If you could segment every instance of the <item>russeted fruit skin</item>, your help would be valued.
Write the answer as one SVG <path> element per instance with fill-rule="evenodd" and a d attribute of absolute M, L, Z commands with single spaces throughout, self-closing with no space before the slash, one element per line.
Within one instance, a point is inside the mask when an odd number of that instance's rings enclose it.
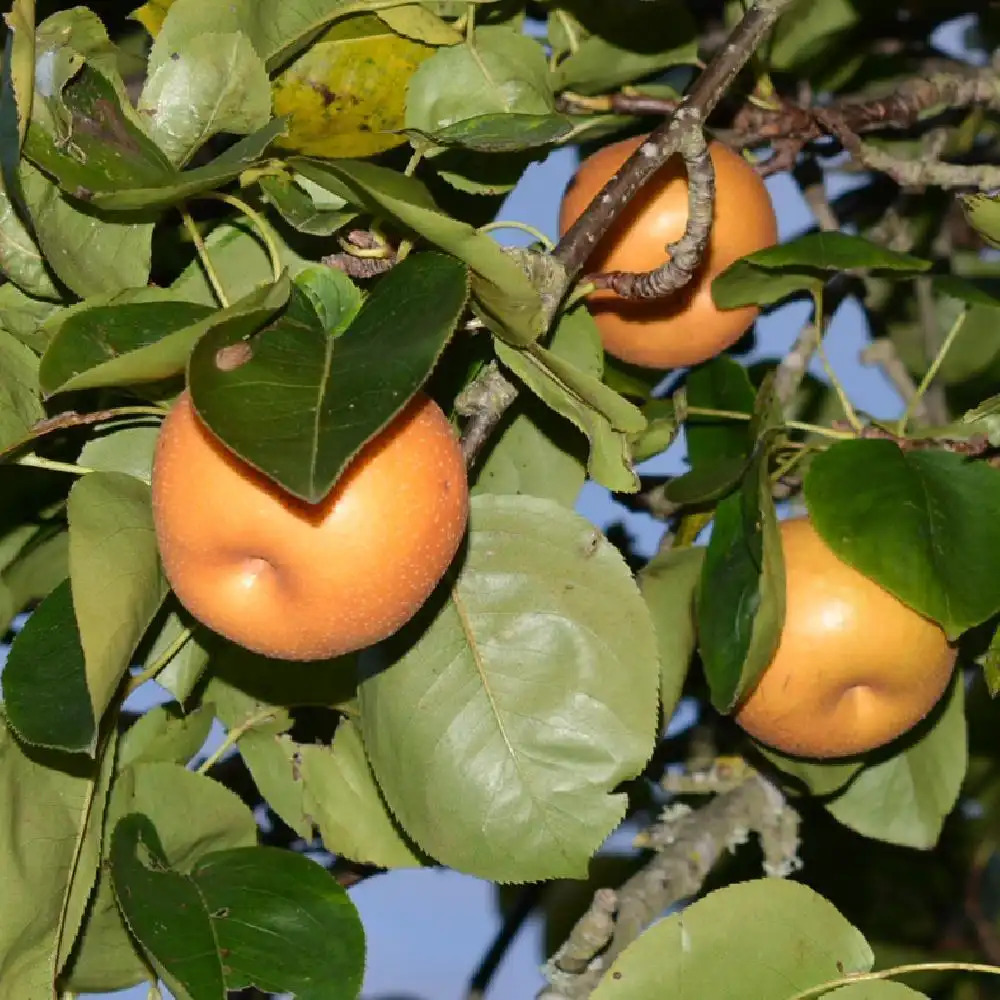
<path fill-rule="evenodd" d="M 328 497 L 315 506 L 291 497 L 220 444 L 197 416 L 188 393 L 183 393 L 166 418 L 156 446 L 152 478 L 154 523 L 165 573 L 179 600 L 203 624 L 249 650 L 283 660 L 313 660 L 335 656 L 371 645 L 396 631 L 420 608 L 448 568 L 464 535 L 468 513 L 468 492 L 465 467 L 459 444 L 445 415 L 434 402 L 421 393 L 354 458 Z"/>
<path fill-rule="evenodd" d="M 673 368 L 701 363 L 733 345 L 751 326 L 759 312 L 754 306 L 720 311 L 711 299 L 711 283 L 717 275 L 742 256 L 775 244 L 778 236 L 775 212 L 764 182 L 741 156 L 715 141 L 709 147 L 716 174 L 716 198 L 710 239 L 702 264 L 686 286 L 667 297 L 654 300 L 626 300 L 607 289 L 593 293 L 587 300 L 608 353 L 627 362 L 651 368 Z M 585 266 L 590 273 L 613 271 L 646 272 L 661 267 L 668 257 L 665 247 L 683 236 L 688 216 L 688 186 L 683 161 L 675 156 L 641 189 L 596 248 Z M 564 234 L 584 211 L 603 186 L 646 138 L 642 136 L 605 146 L 582 162 L 564 195 L 560 212 L 560 234 Z"/>
<path fill-rule="evenodd" d="M 807 517 L 782 522 L 781 533 L 786 572 L 787 596 L 785 623 L 775 657 L 734 718 L 755 739 L 786 754 L 816 758 L 836 758 L 862 753 L 886 744 L 915 726 L 937 703 L 949 685 L 957 655 L 941 629 L 837 557 L 818 534 Z"/>

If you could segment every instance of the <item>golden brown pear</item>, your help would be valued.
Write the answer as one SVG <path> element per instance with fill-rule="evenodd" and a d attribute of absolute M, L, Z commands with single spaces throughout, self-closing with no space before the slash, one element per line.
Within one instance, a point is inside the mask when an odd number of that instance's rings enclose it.
<path fill-rule="evenodd" d="M 787 754 L 831 759 L 857 754 L 885 745 L 917 724 L 937 703 L 949 685 L 957 655 L 941 629 L 836 556 L 817 533 L 810 520 L 803 518 L 782 522 L 781 533 L 786 572 L 787 600 L 785 622 L 775 657 L 735 716 L 737 722 L 757 740 Z"/>
<path fill-rule="evenodd" d="M 317 660 L 363 648 L 395 632 L 421 607 L 446 571 L 464 535 L 469 510 L 466 472 L 459 444 L 446 416 L 430 398 L 419 393 L 396 418 L 353 459 L 330 494 L 315 506 L 290 496 L 219 443 L 198 417 L 187 393 L 183 393 L 166 418 L 157 442 L 152 477 L 154 522 L 165 573 L 179 600 L 201 622 L 245 648 L 277 659 Z"/>
<path fill-rule="evenodd" d="M 653 300 L 626 300 L 605 289 L 588 296 L 588 304 L 598 326 L 607 353 L 627 362 L 654 368 L 671 368 L 701 363 L 731 346 L 750 328 L 759 311 L 752 307 L 718 310 L 711 297 L 711 283 L 717 275 L 742 256 L 773 245 L 777 240 L 776 216 L 764 182 L 743 157 L 715 141 L 709 147 L 716 175 L 716 197 L 711 235 L 703 263 L 686 287 L 665 298 Z M 668 256 L 664 247 L 682 238 L 688 217 L 688 186 L 683 160 L 675 156 L 641 189 L 596 248 L 585 267 L 591 273 L 619 270 L 644 273 L 662 266 Z M 605 146 L 582 162 L 563 197 L 559 219 L 560 233 L 564 234 L 616 171 L 647 137 L 642 136 Z"/>

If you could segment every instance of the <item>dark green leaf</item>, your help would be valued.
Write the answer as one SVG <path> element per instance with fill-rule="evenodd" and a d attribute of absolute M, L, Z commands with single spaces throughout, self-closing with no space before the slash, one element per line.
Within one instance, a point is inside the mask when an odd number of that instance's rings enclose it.
<path fill-rule="evenodd" d="M 691 370 L 686 381 L 686 406 L 751 415 L 754 409 L 755 392 L 744 367 L 730 358 L 720 356 Z M 688 461 L 693 468 L 714 463 L 721 459 L 746 459 L 752 446 L 747 424 L 738 420 L 692 415 L 685 422 Z"/>
<path fill-rule="evenodd" d="M 245 848 L 208 854 L 186 875 L 171 869 L 154 827 L 142 814 L 132 814 L 119 822 L 112 839 L 111 864 L 118 900 L 132 928 L 173 990 L 193 999 L 223 996 L 225 991 L 254 984 L 269 992 L 293 991 L 299 1000 L 353 1000 L 359 993 L 364 965 L 364 936 L 358 916 L 345 891 L 319 866 L 301 855 L 272 848 Z"/>
<path fill-rule="evenodd" d="M 87 332 L 87 336 L 75 336 L 70 320 L 62 327 L 43 358 L 40 373 L 43 388 L 50 394 L 61 391 L 161 380 L 183 372 L 194 345 L 210 331 L 237 339 L 250 335 L 266 323 L 288 300 L 291 285 L 284 273 L 277 283 L 260 286 L 227 308 L 214 310 L 190 303 L 172 303 L 164 309 L 164 320 L 159 319 L 160 314 L 147 303 L 129 305 L 124 322 L 110 315 L 127 306 L 121 305 L 99 310 L 96 325 L 87 311 L 74 316 Z M 130 326 L 127 321 L 130 315 L 148 325 Z"/>
<path fill-rule="evenodd" d="M 819 232 L 807 234 L 791 241 L 758 251 L 737 261 L 719 275 L 712 283 L 712 298 L 720 308 L 729 309 L 750 305 L 769 305 L 797 292 L 817 292 L 830 277 L 830 272 L 853 270 L 882 272 L 905 280 L 929 269 L 932 262 L 884 248 L 861 237 L 839 232 Z"/>
<path fill-rule="evenodd" d="M 468 272 L 458 261 L 439 253 L 413 254 L 382 278 L 345 332 L 334 339 L 328 325 L 340 326 L 344 316 L 319 318 L 313 305 L 315 295 L 297 283 L 286 313 L 248 342 L 243 331 L 222 329 L 205 336 L 194 349 L 189 366 L 189 385 L 195 408 L 214 433 L 246 461 L 298 497 L 314 504 L 325 497 L 352 457 L 399 412 L 427 378 L 453 332 L 468 295 Z M 218 364 L 219 352 L 238 343 L 248 344 L 253 354 L 235 369 Z"/>
<path fill-rule="evenodd" d="M 494 153 L 513 152 L 557 143 L 571 134 L 578 125 L 578 121 L 566 115 L 554 114 L 528 114 L 509 113 L 481 115 L 461 120 L 432 132 L 411 128 L 406 131 L 417 137 L 442 146 L 456 146 L 482 153 Z"/>
<path fill-rule="evenodd" d="M 64 580 L 35 610 L 13 643 L 3 675 L 4 698 L 9 722 L 21 738 L 30 744 L 76 752 L 94 750 L 97 722 L 87 687 L 84 656 L 73 607 L 69 580 Z"/>
<path fill-rule="evenodd" d="M 951 638 L 994 615 L 1000 605 L 1000 471 L 950 452 L 925 450 L 903 451 L 895 443 L 879 439 L 839 442 L 813 460 L 804 486 L 812 520 L 821 536 L 838 556 L 922 614 L 938 622 Z"/>
<path fill-rule="evenodd" d="M 774 656 L 784 618 L 785 591 L 784 568 L 778 524 L 771 493 L 766 450 L 761 448 L 747 471 L 742 488 L 722 501 L 717 508 L 699 590 L 698 611 L 699 646 L 714 706 L 721 711 L 727 711 L 750 689 Z"/>
<path fill-rule="evenodd" d="M 710 502 L 719 499 L 727 494 L 738 485 L 747 469 L 750 461 L 749 457 L 731 457 L 718 459 L 708 464 L 700 465 L 689 472 L 668 482 L 665 487 L 664 492 L 667 499 L 676 504 L 691 505 Z"/>
<path fill-rule="evenodd" d="M 201 304 L 172 300 L 164 296 L 164 301 L 126 302 L 117 305 L 99 306 L 76 312 L 63 323 L 45 354 L 40 374 L 44 390 L 50 394 L 65 386 L 73 389 L 77 377 L 132 352 L 157 343 L 170 335 L 194 325 L 216 311 Z"/>

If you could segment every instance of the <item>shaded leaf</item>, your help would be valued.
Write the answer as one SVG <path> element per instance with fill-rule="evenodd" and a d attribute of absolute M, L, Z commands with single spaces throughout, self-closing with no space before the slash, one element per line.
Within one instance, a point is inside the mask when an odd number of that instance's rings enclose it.
<path fill-rule="evenodd" d="M 0 329 L 0 451 L 4 451 L 13 444 L 26 438 L 32 425 L 46 416 L 39 396 L 38 375 L 38 358 L 31 350 L 4 330 Z"/>
<path fill-rule="evenodd" d="M 9 724 L 23 740 L 34 745 L 75 752 L 81 751 L 92 752 L 95 746 L 97 719 L 87 685 L 85 659 L 73 607 L 69 580 L 64 580 L 34 611 L 12 645 L 3 675 L 4 695 Z"/>
<path fill-rule="evenodd" d="M 699 646 L 714 706 L 721 711 L 729 710 L 753 685 L 770 662 L 777 647 L 785 611 L 785 577 L 780 535 L 771 489 L 766 442 L 759 442 L 740 489 L 717 506 L 697 602 Z M 754 424 L 767 420 L 773 402 L 769 388 L 764 387 L 758 397 Z"/>
<path fill-rule="evenodd" d="M 479 496 L 473 498 L 469 547 L 458 578 L 392 640 L 361 655 L 367 675 L 360 688 L 362 734 L 377 781 L 404 831 L 434 858 L 457 869 L 498 881 L 528 881 L 559 876 L 580 877 L 596 847 L 623 816 L 624 798 L 609 792 L 641 769 L 653 747 L 658 683 L 655 637 L 649 615 L 622 557 L 591 524 L 551 502 L 525 497 Z"/>
<path fill-rule="evenodd" d="M 82 202 L 70 200 L 44 175 L 26 162 L 22 164 L 24 194 L 37 240 L 47 263 L 59 279 L 73 292 L 82 298 L 146 286 L 150 272 L 153 223 L 149 222 L 114 222 L 103 217 Z"/>
<path fill-rule="evenodd" d="M 287 223 L 302 232 L 313 236 L 329 236 L 338 231 L 356 216 L 356 211 L 344 207 L 345 203 L 340 199 L 340 208 L 324 208 L 319 206 L 302 187 L 289 178 L 274 176 L 260 178 L 260 187 L 265 197 Z"/>

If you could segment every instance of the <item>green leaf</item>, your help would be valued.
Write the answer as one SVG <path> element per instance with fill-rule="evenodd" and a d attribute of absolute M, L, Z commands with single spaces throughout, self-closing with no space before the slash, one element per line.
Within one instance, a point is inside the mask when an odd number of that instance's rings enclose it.
<path fill-rule="evenodd" d="M 962 195 L 958 198 L 969 224 L 993 247 L 1000 247 L 1000 196 L 981 193 Z"/>
<path fill-rule="evenodd" d="M 819 291 L 832 273 L 850 270 L 861 270 L 887 274 L 898 279 L 908 279 L 929 269 L 932 262 L 885 248 L 861 237 L 839 232 L 816 232 L 745 256 L 721 273 L 712 283 L 712 297 L 718 308 L 729 309 L 750 305 L 771 305 L 795 293 Z"/>
<path fill-rule="evenodd" d="M 612 7 L 594 0 L 577 2 L 550 15 L 550 37 L 559 57 L 553 76 L 554 88 L 588 94 L 605 92 L 674 66 L 695 64 L 698 59 L 696 26 L 686 6 L 675 0 L 627 0 Z"/>
<path fill-rule="evenodd" d="M 507 420 L 492 438 L 472 489 L 472 493 L 525 494 L 555 500 L 570 508 L 574 505 L 585 480 L 586 442 L 576 429 L 564 421 L 535 395 L 521 393 L 508 412 Z M 598 331 L 583 305 L 561 316 L 548 347 L 549 351 L 586 374 L 599 378 L 601 374 L 603 353 Z"/>
<path fill-rule="evenodd" d="M 0 285 L 0 327 L 7 331 L 35 352 L 41 353 L 47 345 L 47 336 L 45 332 L 45 322 L 62 311 L 62 307 L 57 303 L 30 297 L 11 281 Z"/>
<path fill-rule="evenodd" d="M 113 737 L 101 761 L 22 747 L 0 715 L 0 789 L 7 819 L 0 827 L 0 854 L 3 858 L 4 921 L 0 922 L 0 1000 L 41 1000 L 55 995 L 55 978 L 78 931 L 84 905 L 96 878 L 101 827 L 114 752 Z"/>
<path fill-rule="evenodd" d="M 204 855 L 218 850 L 254 845 L 257 841 L 258 829 L 253 814 L 234 792 L 208 777 L 171 762 L 135 760 L 121 771 L 113 790 L 109 806 L 107 835 L 110 848 L 112 831 L 122 818 L 139 812 L 155 825 L 171 866 L 185 873 L 190 872 Z M 178 803 L 184 803 L 184 809 L 178 809 Z"/>
<path fill-rule="evenodd" d="M 536 40 L 506 26 L 478 27 L 471 42 L 439 50 L 414 73 L 407 92 L 405 124 L 407 128 L 432 136 L 468 120 L 493 119 L 495 131 L 505 115 L 549 118 L 554 114 L 555 104 L 544 50 Z"/>
<path fill-rule="evenodd" d="M 699 466 L 665 484 L 664 493 L 667 499 L 677 504 L 686 505 L 706 503 L 717 500 L 731 492 L 740 482 L 749 465 L 750 457 L 722 458 L 711 463 Z"/>
<path fill-rule="evenodd" d="M 783 1000 L 822 983 L 870 970 L 874 961 L 872 950 L 862 935 L 829 902 L 805 885 L 775 877 L 736 884 L 713 892 L 648 929 L 616 959 L 591 995 L 594 1000 L 643 1000 L 655 996 L 669 996 L 674 1000 L 733 1000 L 750 997 L 756 1000 Z"/>
<path fill-rule="evenodd" d="M 755 749 L 780 771 L 782 775 L 792 779 L 792 783 L 799 791 L 803 787 L 813 796 L 824 797 L 839 791 L 853 779 L 864 765 L 863 761 L 853 760 L 845 762 L 841 760 L 819 761 L 809 760 L 804 758 L 787 756 L 769 747 L 755 743 Z"/>
<path fill-rule="evenodd" d="M 458 579 L 393 639 L 361 655 L 366 677 L 360 688 L 362 732 L 374 773 L 395 817 L 421 848 L 448 866 L 499 882 L 583 876 L 589 857 L 624 814 L 624 796 L 610 791 L 642 769 L 653 747 L 658 680 L 655 634 L 646 608 L 623 558 L 590 523 L 548 500 L 481 495 L 473 499 L 468 551 Z"/>
<path fill-rule="evenodd" d="M 645 419 L 640 410 L 602 382 L 598 376 L 580 368 L 554 351 L 534 345 L 524 350 L 516 350 L 497 340 L 494 345 L 498 358 L 548 406 L 575 424 L 588 438 L 591 446 L 588 467 L 590 476 L 611 490 L 633 492 L 638 489 L 638 476 L 633 472 L 628 437 L 645 429 Z M 582 329 L 593 324 L 588 314 L 582 313 L 574 321 Z"/>
<path fill-rule="evenodd" d="M 164 63 L 147 79 L 138 103 L 139 110 L 147 115 L 149 134 L 174 164 L 183 164 L 211 137 L 220 133 L 244 135 L 266 126 L 270 120 L 271 106 L 270 82 L 265 66 L 244 34 L 210 32 L 194 38 L 173 58 Z"/>
<path fill-rule="evenodd" d="M 0 452 L 27 437 L 33 424 L 46 416 L 39 397 L 38 372 L 38 358 L 31 350 L 4 330 L 0 329 Z"/>
<path fill-rule="evenodd" d="M 237 178 L 248 168 L 260 160 L 268 146 L 284 133 L 286 126 L 284 119 L 275 118 L 265 126 L 240 140 L 204 166 L 165 175 L 157 184 L 121 186 L 93 192 L 92 204 L 108 211 L 134 212 L 165 208 L 182 202 L 206 191 L 214 190 Z"/>
<path fill-rule="evenodd" d="M 71 200 L 41 172 L 26 162 L 21 164 L 25 197 L 37 241 L 47 263 L 59 279 L 74 293 L 82 298 L 145 286 L 149 279 L 153 223 L 141 221 L 116 222 L 110 220 L 82 202 Z M 45 294 L 38 289 L 34 294 Z"/>
<path fill-rule="evenodd" d="M 419 3 L 404 3 L 399 6 L 378 10 L 376 15 L 396 33 L 429 45 L 452 45 L 463 41 L 463 35 L 436 14 Z"/>
<path fill-rule="evenodd" d="M 224 991 L 254 984 L 269 992 L 294 991 L 299 1000 L 353 1000 L 360 990 L 365 952 L 362 924 L 347 894 L 320 866 L 300 855 L 272 848 L 247 848 L 216 852 L 203 858 L 187 876 L 171 868 L 152 823 L 137 813 L 124 818 L 114 830 L 111 863 L 118 899 L 133 929 L 169 986 L 182 997 L 222 996 Z"/>
<path fill-rule="evenodd" d="M 39 249 L 35 240 L 22 220 L 4 184 L 0 183 L 0 272 L 25 293 L 47 299 L 59 299 L 60 293 L 53 281 L 49 268 Z"/>
<path fill-rule="evenodd" d="M 767 49 L 771 64 L 777 69 L 788 70 L 805 67 L 828 48 L 832 39 L 846 32 L 857 24 L 862 17 L 858 7 L 849 0 L 831 0 L 819 5 L 799 0 L 779 19 Z"/>
<path fill-rule="evenodd" d="M 249 36 L 259 55 L 264 58 L 270 70 L 286 62 L 297 51 L 306 45 L 329 22 L 354 14 L 367 12 L 380 5 L 368 0 L 306 0 L 292 5 L 283 0 L 174 0 L 150 54 L 150 71 L 169 58 L 172 52 L 185 47 L 191 39 L 207 31 L 243 31 Z M 475 3 L 492 3 L 496 0 L 471 0 Z"/>
<path fill-rule="evenodd" d="M 86 380 L 79 387 L 79 377 L 88 372 L 92 380 L 103 365 L 112 363 L 112 373 L 123 370 L 122 357 L 153 345 L 178 332 L 186 330 L 212 315 L 214 310 L 204 305 L 173 300 L 163 293 L 151 301 L 122 301 L 112 305 L 99 305 L 74 312 L 61 326 L 45 354 L 40 373 L 43 387 L 49 395 L 63 388 L 92 387 Z M 122 377 L 137 380 L 134 373 L 143 374 L 132 358 Z M 154 369 L 152 377 L 165 377 Z"/>
<path fill-rule="evenodd" d="M 3 674 L 3 688 L 9 724 L 23 740 L 33 745 L 75 752 L 92 752 L 96 744 L 97 717 L 87 685 L 85 659 L 73 607 L 69 580 L 64 580 L 35 610 L 13 642 Z"/>
<path fill-rule="evenodd" d="M 836 998 L 836 1000 L 927 1000 L 926 994 L 918 992 L 903 984 L 889 980 L 876 980 L 849 984 L 838 988 L 822 995 L 828 998 Z"/>
<path fill-rule="evenodd" d="M 61 188 L 86 202 L 97 192 L 126 188 L 159 186 L 175 175 L 174 168 L 161 150 L 136 123 L 127 109 L 127 99 L 117 91 L 113 81 L 90 65 L 86 65 L 60 92 L 44 101 L 49 113 L 43 115 L 35 114 L 25 145 L 25 155 L 35 165 L 57 180 Z"/>
<path fill-rule="evenodd" d="M 815 528 L 836 555 L 922 614 L 939 623 L 951 638 L 994 615 L 1000 606 L 1000 471 L 953 453 L 927 450 L 902 451 L 895 443 L 881 439 L 839 442 L 812 460 L 805 484 L 806 499 Z"/>
<path fill-rule="evenodd" d="M 433 131 L 411 128 L 406 132 L 419 141 L 414 145 L 421 145 L 420 140 L 446 147 L 455 146 L 481 153 L 497 154 L 532 149 L 560 142 L 570 136 L 579 125 L 579 121 L 568 116 L 554 113 L 547 114 L 495 113 L 462 119 Z"/>
<path fill-rule="evenodd" d="M 323 162 L 294 158 L 291 163 L 303 176 L 362 210 L 380 216 L 387 216 L 468 264 L 474 273 L 473 294 L 489 320 L 501 328 L 506 339 L 513 343 L 526 344 L 534 342 L 545 330 L 546 323 L 541 298 L 522 267 L 489 236 L 443 213 L 420 182 L 388 168 L 355 161 Z"/>
<path fill-rule="evenodd" d="M 253 226 L 243 218 L 217 225 L 205 238 L 206 251 L 230 302 L 235 302 L 258 290 L 260 286 L 274 284 L 272 263 L 268 254 Z M 217 309 L 218 301 L 199 260 L 195 258 L 171 286 L 172 298 L 205 304 Z M 279 234 L 271 231 L 278 250 L 280 263 L 293 279 L 303 270 L 317 265 L 302 257 L 283 242 Z"/>
<path fill-rule="evenodd" d="M 415 849 L 392 818 L 369 766 L 360 732 L 352 719 L 345 719 L 338 725 L 332 746 L 304 745 L 298 748 L 299 761 L 298 768 L 304 791 L 304 809 L 317 823 L 327 851 L 356 861 L 388 868 L 419 867 L 422 862 Z"/>
<path fill-rule="evenodd" d="M 105 855 L 110 850 L 112 834 L 120 817 L 137 811 L 154 822 L 171 863 L 186 870 L 208 851 L 256 844 L 257 826 L 248 808 L 231 792 L 220 785 L 177 764 L 134 759 L 122 769 L 112 792 L 105 832 Z M 122 989 L 148 979 L 148 967 L 122 917 L 107 870 L 101 871 L 96 894 L 84 925 L 81 940 L 71 962 L 66 988 L 89 992 Z M 125 742 L 136 741 L 137 735 L 126 734 Z M 177 803 L 184 803 L 184 810 L 177 809 Z M 198 716 L 210 715 L 205 709 Z"/>
<path fill-rule="evenodd" d="M 642 412 L 647 421 L 646 429 L 630 436 L 633 462 L 638 464 L 665 451 L 676 440 L 681 428 L 681 424 L 674 401 L 670 399 L 661 399 L 655 398 L 646 400 L 642 407 Z"/>
<path fill-rule="evenodd" d="M 784 618 L 785 592 L 784 568 L 778 524 L 771 491 L 766 448 L 759 447 L 739 491 L 728 496 L 717 508 L 699 590 L 698 605 L 699 646 L 714 706 L 721 711 L 728 711 L 751 688 L 774 656 Z"/>
<path fill-rule="evenodd" d="M 186 612 L 172 595 L 168 595 L 147 635 L 152 636 L 140 666 L 143 670 L 161 661 L 172 652 L 168 661 L 156 676 L 156 683 L 183 704 L 188 700 L 207 666 L 209 658 L 208 644 L 213 636 Z"/>
<path fill-rule="evenodd" d="M 837 797 L 826 803 L 826 808 L 840 822 L 865 836 L 907 847 L 929 850 L 936 846 L 945 819 L 955 806 L 968 764 L 967 736 L 963 685 L 957 677 L 948 696 L 927 720 L 877 756 Z"/>
<path fill-rule="evenodd" d="M 162 761 L 185 765 L 192 760 L 204 744 L 210 732 L 214 716 L 210 706 L 201 705 L 185 715 L 176 702 L 153 707 L 139 717 L 125 733 L 121 745 L 119 764 L 121 768 L 141 762 Z"/>
<path fill-rule="evenodd" d="M 753 414 L 756 394 L 745 367 L 727 356 L 720 356 L 691 370 L 685 384 L 687 406 L 747 414 Z M 693 468 L 714 464 L 720 460 L 747 459 L 752 446 L 747 424 L 741 421 L 692 415 L 687 417 L 685 424 L 688 461 Z"/>
<path fill-rule="evenodd" d="M 322 158 L 368 157 L 406 143 L 403 129 L 405 96 L 418 67 L 432 56 L 434 49 L 395 33 L 374 15 L 361 15 L 340 20 L 279 74 L 274 83 L 275 113 L 288 116 L 289 128 L 282 147 Z"/>
<path fill-rule="evenodd" d="M 39 376 L 47 394 L 112 385 L 124 385 L 161 380 L 183 372 L 194 345 L 210 331 L 219 331 L 236 339 L 250 335 L 266 323 L 288 300 L 291 285 L 284 273 L 276 283 L 258 287 L 225 309 L 209 310 L 193 303 L 128 303 L 75 313 L 60 329 L 42 360 Z"/>
<path fill-rule="evenodd" d="M 78 460 L 80 466 L 97 471 L 123 473 L 150 485 L 151 481 L 154 451 L 160 428 L 160 421 L 151 416 L 134 422 L 118 420 L 97 428 L 98 433 L 87 441 L 80 453 Z"/>
<path fill-rule="evenodd" d="M 657 636 L 660 666 L 660 696 L 665 718 L 669 719 L 677 707 L 696 645 L 695 614 L 695 598 L 705 559 L 705 549 L 701 547 L 669 548 L 657 553 L 643 569 L 638 578 L 639 587 L 648 607 Z"/>
<path fill-rule="evenodd" d="M 0 120 L 2 124 L 3 158 L 2 170 L 5 179 L 10 177 L 19 157 L 30 119 L 33 100 L 36 59 L 35 48 L 35 0 L 14 0 L 9 13 L 5 17 L 7 35 L 0 93 Z"/>
<path fill-rule="evenodd" d="M 68 502 L 70 574 L 73 601 L 86 668 L 86 681 L 95 717 L 99 719 L 109 704 L 138 643 L 168 590 L 161 572 L 152 519 L 150 489 L 146 484 L 123 474 L 94 472 L 80 479 L 71 490 Z"/>
<path fill-rule="evenodd" d="M 304 189 L 292 179 L 278 176 L 261 177 L 259 184 L 265 198 L 289 225 L 308 235 L 327 237 L 338 231 L 356 216 L 355 210 L 344 208 L 345 204 L 341 198 L 339 208 L 321 208 Z"/>
<path fill-rule="evenodd" d="M 314 310 L 312 297 L 296 283 L 289 306 L 282 316 L 248 342 L 243 332 L 223 328 L 204 337 L 192 352 L 189 368 L 189 387 L 196 410 L 213 432 L 242 458 L 297 497 L 312 503 L 322 500 L 360 448 L 391 421 L 426 380 L 452 334 L 468 296 L 468 275 L 464 266 L 452 258 L 436 253 L 412 254 L 380 280 L 345 332 L 334 338 L 328 324 L 340 327 L 356 308 L 357 294 L 350 282 L 329 272 L 326 281 L 350 288 L 337 313 L 321 318 Z M 219 366 L 219 352 L 235 344 L 247 344 L 253 353 L 239 367 Z"/>

